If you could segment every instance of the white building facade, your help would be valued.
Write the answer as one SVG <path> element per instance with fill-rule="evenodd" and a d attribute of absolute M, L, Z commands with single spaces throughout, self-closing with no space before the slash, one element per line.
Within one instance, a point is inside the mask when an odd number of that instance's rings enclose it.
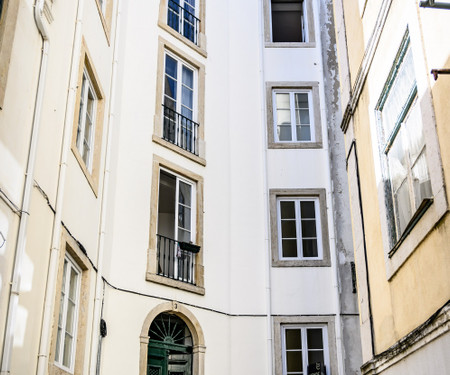
<path fill-rule="evenodd" d="M 1 374 L 199 374 L 358 374 L 361 363 L 359 327 L 342 135 L 336 120 L 340 113 L 331 0 L 259 0 L 212 2 L 201 0 L 124 1 L 120 0 L 79 0 L 75 2 L 9 0 L 2 3 L 0 60 L 9 66 L 0 83 L 1 199 L 0 216 L 2 275 L 0 322 L 3 329 Z"/>

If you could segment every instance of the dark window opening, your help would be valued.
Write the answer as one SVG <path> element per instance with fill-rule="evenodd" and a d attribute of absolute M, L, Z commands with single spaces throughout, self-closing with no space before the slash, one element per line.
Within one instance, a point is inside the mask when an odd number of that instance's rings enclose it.
<path fill-rule="evenodd" d="M 272 29 L 272 42 L 306 42 L 304 10 L 304 1 L 294 0 L 272 0 L 271 3 Z"/>

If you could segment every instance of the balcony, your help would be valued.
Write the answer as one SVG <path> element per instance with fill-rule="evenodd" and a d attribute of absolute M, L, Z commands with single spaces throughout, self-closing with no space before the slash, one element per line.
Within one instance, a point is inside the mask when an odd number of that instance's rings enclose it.
<path fill-rule="evenodd" d="M 177 0 L 168 0 L 168 18 L 167 22 L 169 26 L 198 46 L 198 37 L 199 25 L 200 21 L 193 13 L 179 5 Z"/>
<path fill-rule="evenodd" d="M 170 238 L 161 235 L 157 235 L 157 261 L 158 265 L 157 270 L 158 275 L 181 281 L 195 285 L 195 276 L 194 272 L 195 266 L 195 254 L 199 251 L 199 247 L 195 245 L 176 241 Z"/>
<path fill-rule="evenodd" d="M 163 133 L 162 138 L 167 141 L 197 156 L 199 155 L 198 148 L 198 132 L 199 124 L 184 116 L 163 104 Z"/>

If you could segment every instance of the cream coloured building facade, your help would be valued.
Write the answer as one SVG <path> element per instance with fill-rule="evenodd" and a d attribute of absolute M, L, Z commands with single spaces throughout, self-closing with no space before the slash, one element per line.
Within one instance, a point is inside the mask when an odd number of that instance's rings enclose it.
<path fill-rule="evenodd" d="M 449 234 L 448 197 L 449 160 L 448 107 L 446 100 L 449 87 L 448 68 L 449 50 L 441 37 L 448 32 L 449 3 L 445 1 L 334 1 L 342 102 L 343 112 L 341 127 L 345 135 L 345 140 L 359 298 L 363 360 L 362 374 L 450 373 L 449 348 L 449 273 L 450 259 L 448 253 Z"/>
<path fill-rule="evenodd" d="M 0 288 L 1 374 L 313 374 L 358 374 L 362 362 L 348 200 L 343 137 L 339 128 L 340 111 L 332 3 L 325 0 L 286 1 L 264 0 L 212 2 L 204 0 L 157 1 L 83 0 L 68 2 L 57 0 L 3 0 L 0 21 Z"/>

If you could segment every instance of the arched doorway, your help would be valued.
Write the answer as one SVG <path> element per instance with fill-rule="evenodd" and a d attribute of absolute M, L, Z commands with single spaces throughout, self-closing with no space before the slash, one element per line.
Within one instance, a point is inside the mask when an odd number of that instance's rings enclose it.
<path fill-rule="evenodd" d="M 193 349 L 193 342 L 191 333 L 185 322 L 179 317 L 173 313 L 165 312 L 158 315 L 153 321 L 150 326 L 149 332 L 148 355 L 148 364 L 147 375 L 192 375 Z"/>

